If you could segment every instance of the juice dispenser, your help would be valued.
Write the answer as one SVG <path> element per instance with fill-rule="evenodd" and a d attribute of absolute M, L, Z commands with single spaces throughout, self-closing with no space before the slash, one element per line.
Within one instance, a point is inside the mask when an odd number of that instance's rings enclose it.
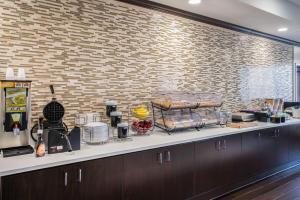
<path fill-rule="evenodd" d="M 0 83 L 0 122 L 0 148 L 3 152 L 3 156 L 10 156 L 23 154 L 27 153 L 32 152 L 32 148 L 29 145 L 29 135 L 31 116 L 31 106 L 30 99 L 31 85 L 31 81 L 14 81 L 2 80 Z"/>

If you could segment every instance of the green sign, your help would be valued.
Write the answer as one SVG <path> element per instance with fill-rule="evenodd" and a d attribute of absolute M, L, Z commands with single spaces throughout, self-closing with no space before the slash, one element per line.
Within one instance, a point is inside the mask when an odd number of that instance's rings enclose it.
<path fill-rule="evenodd" d="M 26 93 L 26 88 L 6 88 L 6 95 L 5 99 L 6 103 L 6 111 L 7 113 L 22 112 L 26 112 L 26 106 L 27 102 Z"/>

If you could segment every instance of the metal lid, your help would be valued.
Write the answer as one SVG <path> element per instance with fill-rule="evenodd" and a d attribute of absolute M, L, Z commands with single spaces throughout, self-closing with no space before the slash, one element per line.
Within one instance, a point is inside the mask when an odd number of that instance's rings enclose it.
<path fill-rule="evenodd" d="M 110 101 L 106 101 L 105 104 L 108 106 L 117 106 L 118 102 L 117 104 L 117 101 L 111 100 Z"/>
<path fill-rule="evenodd" d="M 110 116 L 122 116 L 122 112 L 112 112 L 111 111 Z"/>
<path fill-rule="evenodd" d="M 123 128 L 124 127 L 128 127 L 129 126 L 128 123 L 121 123 L 117 124 L 117 127 Z"/>

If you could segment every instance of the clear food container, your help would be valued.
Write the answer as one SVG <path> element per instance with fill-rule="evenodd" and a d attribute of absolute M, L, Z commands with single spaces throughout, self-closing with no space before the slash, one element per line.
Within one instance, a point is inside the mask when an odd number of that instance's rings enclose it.
<path fill-rule="evenodd" d="M 213 93 L 194 93 L 195 97 L 193 98 L 198 99 L 197 104 L 198 108 L 211 107 L 221 107 L 223 103 L 221 96 Z"/>
<path fill-rule="evenodd" d="M 195 96 L 191 93 L 186 92 L 172 91 L 173 92 L 167 91 L 169 92 L 158 92 L 152 96 L 154 96 L 154 98 L 152 100 L 152 105 L 163 109 L 177 109 L 192 108 L 196 108 L 197 106 L 197 99 L 195 99 Z"/>
<path fill-rule="evenodd" d="M 160 91 L 153 95 L 153 98 L 151 102 L 154 115 L 155 126 L 156 126 L 165 130 L 169 133 L 171 131 L 176 129 L 193 128 L 200 128 L 205 125 L 212 124 L 220 125 L 224 123 L 224 117 L 221 118 L 219 111 L 223 103 L 221 96 L 211 93 L 192 92 L 174 91 L 162 92 Z"/>
<path fill-rule="evenodd" d="M 129 121 L 132 133 L 132 135 L 142 136 L 143 135 L 148 135 L 152 133 L 154 129 L 153 115 L 151 107 L 149 104 L 150 103 L 137 103 L 139 104 L 134 104 L 129 107 Z"/>
<path fill-rule="evenodd" d="M 202 123 L 204 126 L 209 125 L 215 125 L 219 124 L 220 120 L 220 116 L 219 112 L 214 110 L 215 109 L 206 109 L 202 110 L 204 109 L 199 110 L 201 109 L 197 110 L 197 112 L 201 117 L 202 119 Z"/>
<path fill-rule="evenodd" d="M 224 125 L 229 126 L 232 122 L 232 113 L 230 112 L 220 112 L 220 124 L 226 126 Z"/>
<path fill-rule="evenodd" d="M 78 126 L 83 126 L 89 123 L 96 122 L 100 122 L 101 120 L 100 113 L 85 113 L 83 114 L 77 114 L 75 120 L 75 124 Z"/>
<path fill-rule="evenodd" d="M 215 125 L 226 126 L 226 125 L 231 123 L 232 119 L 232 116 L 230 112 L 225 112 L 217 111 L 213 109 L 198 109 L 197 112 L 201 117 L 203 126 L 211 125 Z"/>
<path fill-rule="evenodd" d="M 158 117 L 157 117 L 155 121 L 157 126 L 168 131 L 179 129 L 198 128 L 202 127 L 202 120 L 199 114 L 189 111 L 191 110 L 185 109 L 187 110 L 180 110 L 170 111 L 167 113 Z"/>
<path fill-rule="evenodd" d="M 200 107 L 221 107 L 223 102 L 222 103 L 222 98 L 218 95 L 211 93 L 188 92 L 174 91 L 162 92 L 160 91 L 153 95 L 154 97 L 152 100 L 152 105 L 163 109 L 181 109 L 190 108 L 192 109 Z"/>

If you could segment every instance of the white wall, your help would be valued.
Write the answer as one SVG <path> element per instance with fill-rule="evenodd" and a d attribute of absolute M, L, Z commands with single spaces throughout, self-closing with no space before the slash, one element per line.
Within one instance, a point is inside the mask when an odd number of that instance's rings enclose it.
<path fill-rule="evenodd" d="M 295 63 L 298 65 L 300 65 L 300 47 L 295 47 L 295 51 L 294 49 L 295 55 L 294 54 Z"/>

